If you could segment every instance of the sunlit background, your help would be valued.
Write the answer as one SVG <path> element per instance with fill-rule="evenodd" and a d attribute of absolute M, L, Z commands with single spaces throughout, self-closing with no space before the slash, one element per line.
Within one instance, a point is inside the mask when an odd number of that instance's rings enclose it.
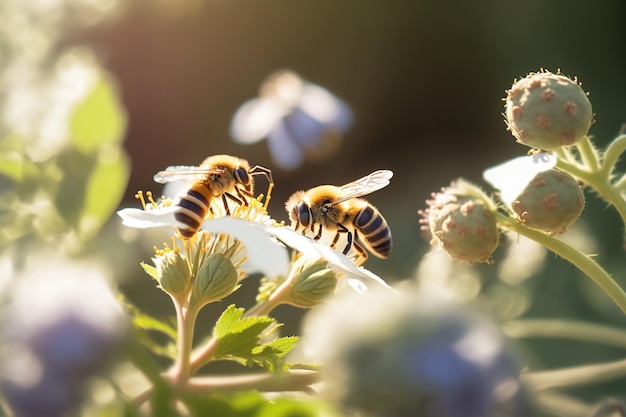
<path fill-rule="evenodd" d="M 429 253 L 429 243 L 419 230 L 418 213 L 432 193 L 460 176 L 484 186 L 481 171 L 508 158 L 525 154 L 528 149 L 515 143 L 503 121 L 503 97 L 515 78 L 543 68 L 578 77 L 591 100 L 597 120 L 590 133 L 599 144 L 615 138 L 626 121 L 626 53 L 626 3 L 621 0 L 597 2 L 532 0 L 523 2 L 409 1 L 163 0 L 5 0 L 0 6 L 0 141 L 21 141 L 30 159 L 41 161 L 63 148 L 67 115 L 99 74 L 112 82 L 125 115 L 117 124 L 130 165 L 129 183 L 120 206 L 139 206 L 133 195 L 139 190 L 162 191 L 152 175 L 170 165 L 197 165 L 209 154 L 232 154 L 271 169 L 276 184 L 268 210 L 277 220 L 288 220 L 283 203 L 294 191 L 322 184 L 341 185 L 378 169 L 392 169 L 395 175 L 390 186 L 367 197 L 386 218 L 394 235 L 394 250 L 389 260 L 369 259 L 367 267 L 392 282 L 419 278 L 424 291 L 455 293 L 462 300 L 481 296 L 497 317 L 569 317 L 625 323 L 606 298 L 571 266 L 523 242 L 509 249 L 505 244 L 495 255 L 496 264 L 471 267 L 450 263 L 442 252 Z M 317 86 L 342 102 L 349 114 L 332 132 L 332 144 L 324 151 L 290 165 L 278 163 L 267 140 L 237 142 L 230 124 L 241 105 L 262 95 L 262 85 L 272 73 L 286 69 L 293 71 L 305 84 Z M 90 249 L 107 257 L 130 298 L 153 312 L 170 307 L 138 265 L 165 234 L 125 236 L 127 248 L 119 244 L 119 218 L 112 217 Z M 583 219 L 567 237 L 588 252 L 599 253 L 597 260 L 626 286 L 626 270 L 619 216 L 590 193 Z M 534 350 L 531 359 L 555 367 L 578 363 L 584 358 L 603 360 L 619 358 L 617 350 L 584 345 L 564 354 L 556 341 L 528 343 Z M 297 332 L 294 309 L 278 309 L 286 322 L 285 332 Z M 96 159 L 122 164 L 125 158 L 102 151 Z M 264 178 L 258 178 L 259 190 L 265 190 Z M 91 233 L 82 222 L 81 233 Z"/>

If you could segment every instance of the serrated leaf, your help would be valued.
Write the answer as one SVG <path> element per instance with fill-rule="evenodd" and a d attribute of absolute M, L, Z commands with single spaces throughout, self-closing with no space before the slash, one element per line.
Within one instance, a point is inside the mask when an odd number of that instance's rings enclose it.
<path fill-rule="evenodd" d="M 276 355 L 280 358 L 282 358 L 292 350 L 295 346 L 299 339 L 299 336 L 287 336 L 283 337 L 280 337 L 259 347 L 271 348 Z"/>
<path fill-rule="evenodd" d="M 239 356 L 249 355 L 254 347 L 258 346 L 263 331 L 273 324 L 274 320 L 268 317 L 250 317 L 242 320 L 234 324 L 231 328 L 231 332 L 218 338 L 215 357 L 230 355 Z"/>
<path fill-rule="evenodd" d="M 287 364 L 281 359 L 294 348 L 298 340 L 298 336 L 288 336 L 275 339 L 265 344 L 256 347 L 252 349 L 251 354 L 248 358 L 249 364 L 252 363 L 262 367 L 267 368 L 273 371 L 289 369 Z"/>
<path fill-rule="evenodd" d="M 92 89 L 80 104 L 76 107 L 70 121 L 70 135 L 75 148 L 83 153 L 93 153 L 103 144 L 112 144 L 119 143 L 123 137 L 126 127 L 126 115 L 124 111 L 112 82 L 104 75 L 100 73 L 100 79 L 95 82 Z"/>
<path fill-rule="evenodd" d="M 225 359 L 234 360 L 249 366 L 256 365 L 273 369 L 283 368 L 282 357 L 292 349 L 298 338 L 291 337 L 279 338 L 263 345 L 260 344 L 262 334 L 271 326 L 276 326 L 275 320 L 267 316 L 242 317 L 244 310 L 231 305 L 227 308 L 218 321 L 214 330 L 214 335 L 217 339 L 217 345 L 215 355 L 215 359 Z"/>
<path fill-rule="evenodd" d="M 244 311 L 244 308 L 236 308 L 235 305 L 229 305 L 226 310 L 222 313 L 215 326 L 214 331 L 214 335 L 219 338 L 227 334 L 235 323 L 239 321 Z"/>
<path fill-rule="evenodd" d="M 149 276 L 158 281 L 158 273 L 156 267 L 153 266 L 149 264 L 142 262 L 140 264 L 143 269 Z"/>

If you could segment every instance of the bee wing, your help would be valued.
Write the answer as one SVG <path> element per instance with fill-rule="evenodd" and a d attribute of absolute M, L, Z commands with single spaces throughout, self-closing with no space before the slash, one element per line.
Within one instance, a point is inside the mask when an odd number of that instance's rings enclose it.
<path fill-rule="evenodd" d="M 333 202 L 335 204 L 354 198 L 366 195 L 372 193 L 385 187 L 389 184 L 390 180 L 393 176 L 393 172 L 390 170 L 378 170 L 364 177 L 339 187 L 343 191 L 343 196 Z"/>
<path fill-rule="evenodd" d="M 164 184 L 165 183 L 177 181 L 202 180 L 208 175 L 213 174 L 220 174 L 224 171 L 220 169 L 198 166 L 170 166 L 163 171 L 159 171 L 153 178 L 155 182 Z"/>

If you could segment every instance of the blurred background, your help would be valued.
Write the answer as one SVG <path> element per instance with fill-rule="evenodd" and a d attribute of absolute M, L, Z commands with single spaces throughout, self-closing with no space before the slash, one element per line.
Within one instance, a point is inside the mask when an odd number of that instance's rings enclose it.
<path fill-rule="evenodd" d="M 173 0 L 32 0 L 24 2 L 6 0 L 0 7 L 0 18 L 22 7 L 24 16 L 1 28 L 6 39 L 13 39 L 13 50 L 5 39 L 0 55 L 5 63 L 15 56 L 36 55 L 48 40 L 39 69 L 52 68 L 56 57 L 75 47 L 87 47 L 114 82 L 127 117 L 124 147 L 132 164 L 129 179 L 120 207 L 139 206 L 133 195 L 139 190 L 161 191 L 151 176 L 169 165 L 198 165 L 208 154 L 232 154 L 272 169 L 276 185 L 268 211 L 278 220 L 288 220 L 283 204 L 292 192 L 322 184 L 344 184 L 377 169 L 391 169 L 396 174 L 390 186 L 368 197 L 387 219 L 394 235 L 394 252 L 389 260 L 369 259 L 367 267 L 392 282 L 414 278 L 419 260 L 431 249 L 419 230 L 417 209 L 423 209 L 430 194 L 460 176 L 482 185 L 482 170 L 509 158 L 526 154 L 528 149 L 515 143 L 503 120 L 503 96 L 515 79 L 542 68 L 578 77 L 590 97 L 597 120 L 590 132 L 596 143 L 605 144 L 618 135 L 626 118 L 626 24 L 626 3 L 622 0 L 588 1 L 419 1 L 323 0 L 319 1 Z M 343 99 L 353 111 L 353 121 L 336 152 L 319 161 L 307 161 L 290 171 L 275 165 L 265 140 L 245 146 L 234 142 L 229 132 L 232 116 L 245 101 L 256 97 L 266 76 L 285 67 Z M 530 317 L 568 317 L 624 323 L 623 316 L 610 307 L 610 302 L 566 263 L 548 254 L 547 263 L 524 280 L 524 307 L 516 311 Z M 592 194 L 587 194 L 587 209 L 582 220 L 582 240 L 615 277 L 626 277 L 620 217 Z M 163 301 L 162 296 L 136 264 L 148 258 L 153 241 L 144 243 L 145 255 L 129 260 L 123 248 L 103 250 L 121 270 L 119 274 L 128 292 Z M 537 359 L 555 367 L 577 362 L 550 341 L 539 341 Z M 582 346 L 577 358 L 584 358 L 592 349 L 594 358 L 616 358 L 616 350 Z M 496 267 L 480 265 L 484 286 L 498 280 Z M 114 216 L 104 234 L 119 234 L 119 219 Z M 27 26 L 39 35 L 16 41 Z M 294 312 L 289 308 L 280 319 L 288 319 Z M 295 322 L 285 332 L 298 331 Z M 160 311 L 143 300 L 149 310 Z M 4 80 L 5 93 L 12 84 Z"/>
<path fill-rule="evenodd" d="M 96 48 L 105 65 L 116 77 L 130 119 L 125 145 L 132 159 L 132 173 L 125 200 L 131 202 L 136 189 L 155 189 L 151 175 L 171 164 L 199 164 L 206 154 L 233 154 L 273 169 L 276 183 L 270 211 L 276 219 L 287 219 L 281 205 L 293 191 L 325 183 L 342 184 L 380 168 L 392 169 L 396 175 L 390 188 L 368 197 L 388 218 L 397 243 L 393 258 L 384 264 L 400 277 L 413 270 L 415 246 L 424 244 L 419 236 L 416 212 L 430 194 L 459 176 L 480 182 L 482 170 L 507 158 L 524 154 L 528 149 L 516 144 L 504 127 L 502 99 L 515 78 L 543 68 L 579 77 L 591 98 L 597 121 L 590 133 L 605 142 L 615 137 L 626 118 L 621 102 L 626 95 L 626 83 L 619 78 L 626 56 L 624 52 L 626 4 L 618 0 L 599 3 L 529 1 L 520 6 L 509 2 L 335 1 L 300 2 L 278 1 L 135 1 L 120 17 L 106 26 L 87 28 L 69 35 L 66 43 L 87 43 Z M 282 171 L 273 165 L 266 142 L 243 147 L 231 141 L 228 126 L 235 111 L 245 101 L 256 96 L 265 77 L 280 68 L 289 68 L 345 100 L 353 108 L 354 120 L 337 153 L 320 162 L 304 164 L 294 171 Z"/>

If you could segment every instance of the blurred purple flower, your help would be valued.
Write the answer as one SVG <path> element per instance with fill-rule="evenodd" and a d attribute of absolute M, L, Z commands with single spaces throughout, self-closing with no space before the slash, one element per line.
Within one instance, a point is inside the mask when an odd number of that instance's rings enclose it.
<path fill-rule="evenodd" d="M 10 303 L 5 312 L 2 324 L 2 336 L 5 347 L 0 358 L 0 387 L 4 398 L 15 414 L 22 417 L 39 416 L 51 417 L 65 415 L 80 405 L 87 380 L 112 360 L 125 343 L 129 334 L 129 327 L 125 313 L 111 291 L 101 268 L 96 264 L 53 260 L 51 256 L 42 255 L 35 260 L 40 265 L 29 267 L 14 279 L 15 287 L 10 295 Z"/>
<path fill-rule="evenodd" d="M 527 393 L 520 380 L 520 368 L 517 358 L 499 329 L 485 317 L 456 305 L 423 298 L 409 292 L 398 293 L 370 291 L 364 295 L 346 294 L 333 300 L 307 315 L 303 340 L 304 352 L 322 359 L 324 378 L 323 396 L 347 410 L 356 412 L 364 417 L 422 416 L 427 417 L 519 417 L 530 415 Z"/>
<path fill-rule="evenodd" d="M 342 136 L 352 124 L 352 113 L 347 104 L 322 87 L 306 81 L 290 70 L 281 70 L 269 76 L 262 86 L 259 97 L 245 102 L 236 112 L 231 122 L 231 136 L 237 143 L 251 144 L 267 138 L 271 155 L 277 165 L 285 169 L 294 169 L 301 165 L 305 158 L 315 160 L 331 154 L 338 149 Z"/>

